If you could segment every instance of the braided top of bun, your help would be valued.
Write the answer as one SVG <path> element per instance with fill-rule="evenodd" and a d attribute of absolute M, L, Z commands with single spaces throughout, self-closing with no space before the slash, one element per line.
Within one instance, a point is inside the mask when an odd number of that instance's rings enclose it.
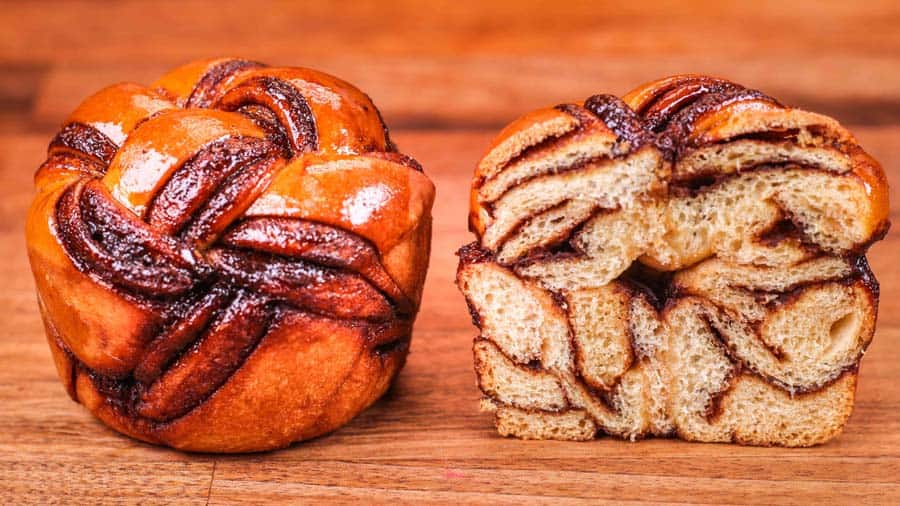
<path fill-rule="evenodd" d="M 28 246 L 49 338 L 68 392 L 112 427 L 144 440 L 200 451 L 244 451 L 268 449 L 333 430 L 381 395 L 403 362 L 427 267 L 434 187 L 415 160 L 398 152 L 376 107 L 365 93 L 338 78 L 309 69 L 272 67 L 249 61 L 228 58 L 195 62 L 176 69 L 149 86 L 115 84 L 86 99 L 64 122 L 35 178 L 37 193 L 27 223 Z"/>

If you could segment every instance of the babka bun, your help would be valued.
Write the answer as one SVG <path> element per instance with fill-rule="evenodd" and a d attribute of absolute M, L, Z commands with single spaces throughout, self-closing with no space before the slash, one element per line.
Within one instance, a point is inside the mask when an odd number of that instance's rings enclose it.
<path fill-rule="evenodd" d="M 859 364 L 875 330 L 879 287 L 865 259 L 866 250 L 888 230 L 888 188 L 883 170 L 835 119 L 783 105 L 765 94 L 722 79 L 684 74 L 646 84 L 620 98 L 597 94 L 581 104 L 565 104 L 527 114 L 502 130 L 476 168 L 471 191 L 469 225 L 478 240 L 461 248 L 457 281 L 480 333 L 474 343 L 474 362 L 484 408 L 494 413 L 498 433 L 523 438 L 585 440 L 604 433 L 632 440 L 649 436 L 677 436 L 686 440 L 761 445 L 810 446 L 838 436 L 852 411 Z"/>
<path fill-rule="evenodd" d="M 417 163 L 397 150 L 375 105 L 363 92 L 338 78 L 309 69 L 272 67 L 242 59 L 225 58 L 195 62 L 171 71 L 150 86 L 117 83 L 88 98 L 64 122 L 35 178 L 37 190 L 26 225 L 27 245 L 48 341 L 63 383 L 70 396 L 112 428 L 140 440 L 191 451 L 238 452 L 269 450 L 336 430 L 381 396 L 397 375 L 407 355 L 429 257 L 433 185 Z"/>

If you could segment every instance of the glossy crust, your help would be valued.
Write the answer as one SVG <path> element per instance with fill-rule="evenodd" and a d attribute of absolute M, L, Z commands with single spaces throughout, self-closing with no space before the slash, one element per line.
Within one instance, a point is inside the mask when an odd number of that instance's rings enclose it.
<path fill-rule="evenodd" d="M 696 75 L 679 75 L 644 84 L 620 99 L 607 95 L 528 113 L 502 130 L 478 165 L 471 186 L 469 225 L 477 240 L 461 249 L 457 281 L 480 333 L 473 345 L 478 382 L 500 434 L 537 439 L 589 439 L 601 432 L 632 439 L 655 435 L 759 445 L 807 446 L 824 442 L 839 434 L 852 411 L 858 365 L 874 334 L 880 289 L 864 258 L 867 248 L 882 238 L 889 226 L 888 185 L 883 169 L 835 119 L 785 106 L 766 94 L 722 79 Z"/>
<path fill-rule="evenodd" d="M 49 344 L 66 391 L 110 427 L 143 441 L 201 452 L 242 452 L 274 449 L 333 431 L 382 396 L 404 363 L 427 269 L 434 187 L 415 161 L 396 151 L 378 111 L 367 96 L 345 81 L 310 69 L 269 67 L 255 62 L 226 58 L 192 63 L 171 71 L 149 87 L 132 84 L 112 85 L 84 101 L 66 120 L 35 177 L 37 192 L 26 222 L 27 245 Z"/>

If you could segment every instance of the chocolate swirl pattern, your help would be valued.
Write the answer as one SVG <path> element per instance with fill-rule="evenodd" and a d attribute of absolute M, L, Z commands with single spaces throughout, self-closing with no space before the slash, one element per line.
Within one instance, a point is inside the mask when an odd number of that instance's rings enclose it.
<path fill-rule="evenodd" d="M 479 240 L 461 249 L 457 281 L 480 333 L 474 344 L 475 366 L 486 409 L 494 413 L 498 432 L 524 438 L 591 439 L 601 432 L 629 439 L 675 435 L 688 440 L 766 445 L 809 446 L 837 436 L 852 411 L 858 365 L 874 333 L 879 289 L 863 255 L 868 247 L 883 236 L 888 226 L 887 184 L 882 169 L 834 119 L 784 106 L 766 94 L 723 80 L 702 76 L 676 76 L 644 85 L 620 99 L 598 94 L 581 105 L 567 104 L 530 113 L 503 130 L 478 166 L 472 187 L 470 227 Z"/>
<path fill-rule="evenodd" d="M 68 393 L 111 427 L 141 440 L 194 451 L 235 452 L 273 449 L 334 430 L 382 395 L 405 361 L 428 260 L 433 186 L 414 160 L 396 152 L 379 113 L 367 96 L 344 81 L 308 69 L 270 67 L 234 58 L 192 63 L 169 73 L 150 87 L 122 83 L 103 90 L 79 105 L 50 144 L 48 157 L 35 176 L 37 192 L 27 223 L 28 248 L 50 347 Z"/>

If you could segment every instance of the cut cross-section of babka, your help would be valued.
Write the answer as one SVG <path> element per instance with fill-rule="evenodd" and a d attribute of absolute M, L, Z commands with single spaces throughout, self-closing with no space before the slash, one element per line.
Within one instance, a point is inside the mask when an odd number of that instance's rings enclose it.
<path fill-rule="evenodd" d="M 785 106 L 762 93 L 719 79 L 701 76 L 676 76 L 644 85 L 621 99 L 606 95 L 591 96 L 583 105 L 566 104 L 530 113 L 504 128 L 478 166 L 472 185 L 469 223 L 478 240 L 461 248 L 457 281 L 480 333 L 474 344 L 475 369 L 485 409 L 493 411 L 498 432 L 523 438 L 588 440 L 603 432 L 625 438 L 676 435 L 685 439 L 767 445 L 805 446 L 824 442 L 840 433 L 852 410 L 859 364 L 875 330 L 879 288 L 863 254 L 888 230 L 888 186 L 881 166 L 861 149 L 852 135 L 831 118 Z"/>

